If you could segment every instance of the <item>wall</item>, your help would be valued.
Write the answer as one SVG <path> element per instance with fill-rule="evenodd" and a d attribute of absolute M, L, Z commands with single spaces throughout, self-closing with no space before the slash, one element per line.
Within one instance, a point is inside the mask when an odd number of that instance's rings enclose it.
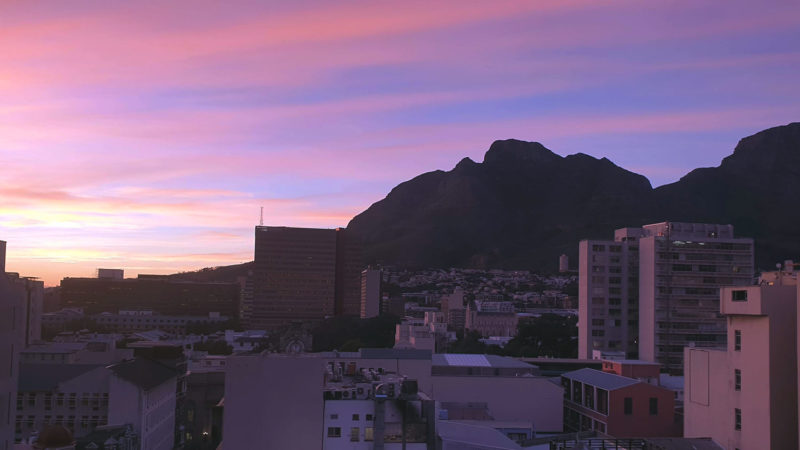
<path fill-rule="evenodd" d="M 680 436 L 680 425 L 675 423 L 674 409 L 674 393 L 667 389 L 654 386 L 644 383 L 639 383 L 609 392 L 609 415 L 607 425 L 608 434 L 618 438 L 641 437 L 659 437 Z M 632 415 L 624 415 L 624 401 L 625 397 L 631 397 L 633 404 Z M 658 398 L 658 410 L 656 415 L 651 415 L 649 409 L 650 398 Z"/>
<path fill-rule="evenodd" d="M 323 404 L 322 386 L 324 375 L 325 359 L 311 356 L 298 357 L 280 356 L 236 356 L 228 358 L 225 377 L 225 407 L 223 429 L 223 446 L 227 449 L 246 449 L 251 448 L 284 450 L 289 449 L 318 449 L 322 448 Z"/>
<path fill-rule="evenodd" d="M 560 432 L 563 428 L 563 391 L 561 387 L 542 377 L 502 377 L 458 376 L 434 376 L 432 379 L 433 389 L 430 396 L 440 402 L 486 402 L 490 413 L 495 420 L 512 421 L 532 421 L 535 432 Z"/>

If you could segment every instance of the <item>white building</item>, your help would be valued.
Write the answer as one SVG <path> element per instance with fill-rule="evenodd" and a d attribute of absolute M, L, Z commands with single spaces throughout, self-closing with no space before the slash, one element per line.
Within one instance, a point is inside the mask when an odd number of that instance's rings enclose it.
<path fill-rule="evenodd" d="M 110 425 L 131 424 L 141 443 L 141 450 L 165 450 L 172 449 L 175 438 L 175 425 L 176 391 L 178 374 L 176 370 L 163 364 L 143 358 L 138 358 L 109 366 L 112 372 L 109 391 L 110 399 L 108 421 Z"/>

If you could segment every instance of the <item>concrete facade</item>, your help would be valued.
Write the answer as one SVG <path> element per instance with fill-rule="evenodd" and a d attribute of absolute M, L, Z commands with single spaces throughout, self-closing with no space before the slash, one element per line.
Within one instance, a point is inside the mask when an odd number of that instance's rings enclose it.
<path fill-rule="evenodd" d="M 723 225 L 666 222 L 643 226 L 648 235 L 640 239 L 640 278 L 639 359 L 661 363 L 665 370 L 675 373 L 683 372 L 683 348 L 689 345 L 711 348 L 724 346 L 726 341 L 725 318 L 719 313 L 719 288 L 723 286 L 748 285 L 753 283 L 754 265 L 753 240 L 748 238 L 735 238 L 732 225 Z"/>
<path fill-rule="evenodd" d="M 112 373 L 109 388 L 109 411 L 108 420 L 110 425 L 130 424 L 137 435 L 141 444 L 140 450 L 171 450 L 175 441 L 175 429 L 176 393 L 178 373 L 173 369 L 143 358 L 138 358 L 110 366 Z"/>
<path fill-rule="evenodd" d="M 797 286 L 756 286 L 723 288 L 720 293 L 721 312 L 727 317 L 727 347 L 722 349 L 685 348 L 685 437 L 711 437 L 727 449 L 798 449 L 797 363 Z"/>
<path fill-rule="evenodd" d="M 683 347 L 691 344 L 700 347 L 716 347 L 725 345 L 725 321 L 719 312 L 719 288 L 723 286 L 752 284 L 754 271 L 752 239 L 735 237 L 732 225 L 663 222 L 636 228 L 624 228 L 615 231 L 614 241 L 581 241 L 579 251 L 579 358 L 589 358 L 593 350 L 609 351 L 624 350 L 628 358 L 659 362 L 665 370 L 675 374 L 682 373 Z"/>
<path fill-rule="evenodd" d="M 578 358 L 583 359 L 592 358 L 593 351 L 623 351 L 628 358 L 636 359 L 638 355 L 638 273 L 639 267 L 637 239 L 643 235 L 643 230 L 634 228 L 623 228 L 615 232 L 614 240 L 584 240 L 579 243 L 579 337 Z"/>
<path fill-rule="evenodd" d="M 382 271 L 378 269 L 367 269 L 361 272 L 361 293 L 360 318 L 369 318 L 378 316 L 380 312 L 381 295 Z"/>
<path fill-rule="evenodd" d="M 10 412 L 14 411 L 14 402 L 17 396 L 19 353 L 24 344 L 24 328 L 19 325 L 24 305 L 24 299 L 14 287 L 5 274 L 5 241 L 0 241 L 0 449 L 11 449 L 14 442 L 14 415 Z"/>
<path fill-rule="evenodd" d="M 318 321 L 334 315 L 360 315 L 361 283 L 360 248 L 357 240 L 343 229 L 323 229 L 259 226 L 255 230 L 255 253 L 253 271 L 253 297 L 248 325 L 255 329 L 278 329 L 289 321 Z"/>

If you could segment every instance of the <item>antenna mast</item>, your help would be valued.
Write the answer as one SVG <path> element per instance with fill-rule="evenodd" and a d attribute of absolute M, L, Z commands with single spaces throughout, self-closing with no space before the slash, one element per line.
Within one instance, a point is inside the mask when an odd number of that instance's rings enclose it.
<path fill-rule="evenodd" d="M 263 226 L 264 224 L 263 219 L 263 215 L 264 209 L 262 205 L 260 208 L 260 226 Z"/>

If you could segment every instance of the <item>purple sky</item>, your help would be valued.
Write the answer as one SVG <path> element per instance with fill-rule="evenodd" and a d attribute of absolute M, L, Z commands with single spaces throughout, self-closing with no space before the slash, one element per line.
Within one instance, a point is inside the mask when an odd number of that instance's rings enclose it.
<path fill-rule="evenodd" d="M 537 140 L 561 155 L 580 152 L 603 157 L 648 177 L 654 186 L 676 181 L 693 167 L 718 165 L 740 138 L 766 128 L 800 120 L 800 2 L 714 1 L 448 1 L 226 2 L 193 0 L 161 2 L 2 2 L 0 15 L 0 239 L 9 241 L 8 268 L 56 284 L 62 276 L 91 276 L 97 267 L 123 267 L 127 273 L 167 273 L 252 260 L 253 228 L 263 205 L 267 225 L 340 227 L 399 183 L 425 171 L 451 168 L 465 155 L 479 162 L 493 139 Z"/>

